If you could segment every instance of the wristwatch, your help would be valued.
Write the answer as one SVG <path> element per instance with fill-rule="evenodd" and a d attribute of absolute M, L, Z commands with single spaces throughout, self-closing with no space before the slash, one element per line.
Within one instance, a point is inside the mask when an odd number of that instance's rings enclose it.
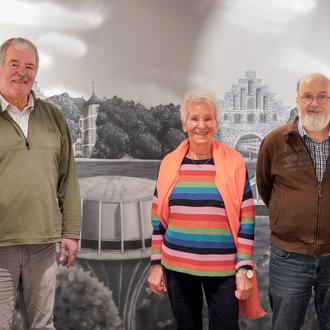
<path fill-rule="evenodd" d="M 237 271 L 240 273 L 244 274 L 248 279 L 252 279 L 254 275 L 253 270 L 244 268 L 241 268 Z"/>

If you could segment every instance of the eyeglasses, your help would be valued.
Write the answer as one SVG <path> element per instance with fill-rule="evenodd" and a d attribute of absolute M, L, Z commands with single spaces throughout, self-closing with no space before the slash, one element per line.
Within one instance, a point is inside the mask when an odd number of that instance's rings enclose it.
<path fill-rule="evenodd" d="M 316 99 L 319 105 L 323 105 L 327 103 L 330 97 L 326 96 L 327 95 L 322 95 L 315 97 L 314 97 L 311 95 L 307 95 L 300 97 L 301 96 L 297 97 L 302 100 L 304 104 L 310 104 Z"/>

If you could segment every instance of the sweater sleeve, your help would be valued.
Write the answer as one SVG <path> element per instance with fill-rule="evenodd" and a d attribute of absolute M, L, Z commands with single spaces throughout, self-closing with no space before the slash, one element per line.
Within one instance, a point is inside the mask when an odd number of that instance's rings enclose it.
<path fill-rule="evenodd" d="M 78 181 L 75 169 L 75 161 L 68 127 L 62 114 L 61 115 L 63 121 L 62 136 L 62 144 L 60 154 L 57 194 L 59 207 L 62 214 L 62 237 L 79 239 L 80 237 L 81 216 L 80 203 L 80 194 Z"/>
<path fill-rule="evenodd" d="M 237 252 L 237 259 L 236 270 L 241 267 L 249 268 L 252 269 L 253 263 L 253 250 L 254 240 L 255 218 L 255 210 L 253 197 L 252 192 L 249 181 L 248 174 L 246 174 L 246 178 L 244 191 L 240 213 L 240 226 L 238 235 Z"/>
<path fill-rule="evenodd" d="M 161 263 L 162 243 L 164 235 L 166 230 L 165 229 L 161 223 L 159 218 L 157 214 L 158 199 L 157 192 L 157 188 L 155 188 L 155 190 L 153 198 L 151 216 L 151 221 L 153 229 L 152 237 L 151 250 L 151 263 L 152 265 L 159 264 Z"/>

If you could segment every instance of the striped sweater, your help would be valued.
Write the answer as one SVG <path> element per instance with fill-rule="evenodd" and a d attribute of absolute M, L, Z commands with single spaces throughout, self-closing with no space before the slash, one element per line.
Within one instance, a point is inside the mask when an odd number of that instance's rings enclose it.
<path fill-rule="evenodd" d="M 167 269 L 199 276 L 227 276 L 234 275 L 236 269 L 242 266 L 251 268 L 253 263 L 254 216 L 253 198 L 248 178 L 246 180 L 245 188 L 240 215 L 240 228 L 238 236 L 238 243 L 236 249 L 230 229 L 223 200 L 215 184 L 215 168 L 213 160 L 205 160 L 193 161 L 184 157 L 179 173 L 178 179 L 169 198 L 169 204 L 170 210 L 168 226 L 166 231 L 157 216 L 157 190 L 155 190 L 152 209 L 152 221 L 153 231 L 151 264 L 161 264 Z"/>

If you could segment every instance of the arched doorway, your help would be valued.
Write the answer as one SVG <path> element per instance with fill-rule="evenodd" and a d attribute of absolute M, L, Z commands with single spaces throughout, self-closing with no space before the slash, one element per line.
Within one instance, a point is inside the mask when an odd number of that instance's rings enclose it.
<path fill-rule="evenodd" d="M 257 157 L 261 141 L 261 137 L 255 134 L 247 134 L 242 136 L 238 139 L 238 140 L 235 145 L 235 149 L 241 153 L 243 157 L 249 160 L 249 161 L 253 161 L 257 159 Z"/>

